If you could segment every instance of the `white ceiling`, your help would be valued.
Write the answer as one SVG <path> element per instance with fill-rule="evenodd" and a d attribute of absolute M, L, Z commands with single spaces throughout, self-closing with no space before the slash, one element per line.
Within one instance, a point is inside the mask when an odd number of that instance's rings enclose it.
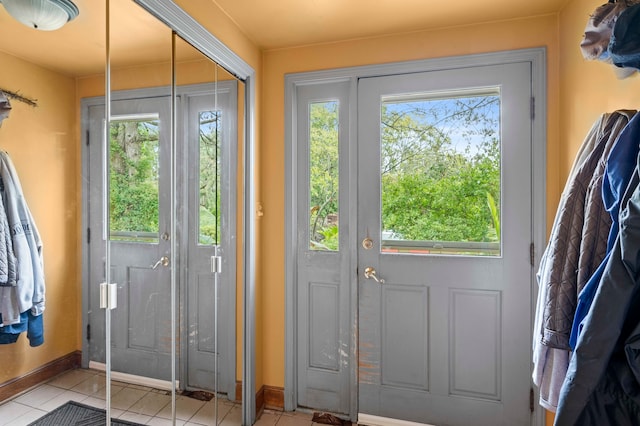
<path fill-rule="evenodd" d="M 273 49 L 406 32 L 465 25 L 557 13 L 570 0 L 458 0 L 454 2 L 439 0 L 212 0 L 217 4 L 251 41 L 262 49 Z M 82 76 L 102 73 L 105 61 L 105 7 L 103 1 L 89 0 L 74 0 L 80 11 L 79 16 L 60 30 L 50 32 L 33 30 L 15 21 L 0 6 L 0 50 L 70 76 Z M 135 61 L 156 62 L 165 61 L 168 54 L 170 31 L 129 0 L 111 0 L 112 23 L 122 29 L 112 29 L 112 59 L 119 61 L 118 66 L 127 66 Z"/>

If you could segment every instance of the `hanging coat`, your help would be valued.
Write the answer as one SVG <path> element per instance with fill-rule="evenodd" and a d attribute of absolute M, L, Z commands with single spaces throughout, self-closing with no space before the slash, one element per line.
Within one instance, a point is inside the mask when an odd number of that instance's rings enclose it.
<path fill-rule="evenodd" d="M 41 315 L 45 308 L 45 284 L 43 263 L 42 242 L 34 220 L 27 205 L 18 176 L 12 162 L 6 152 L 0 152 L 0 178 L 4 184 L 0 187 L 9 225 L 11 230 L 13 247 L 18 266 L 17 274 L 18 278 L 17 285 L 12 287 L 0 287 L 0 313 L 2 317 L 2 326 L 21 323 L 21 314 L 29 310 L 35 316 Z"/>
<path fill-rule="evenodd" d="M 637 425 L 640 420 L 640 308 L 640 221 L 640 177 L 636 168 L 623 199 L 624 208 L 621 212 L 619 232 L 604 268 L 601 280 L 596 290 L 591 307 L 584 319 L 561 391 L 555 422 L 556 426 L 572 426 Z"/>
<path fill-rule="evenodd" d="M 636 166 L 637 157 L 640 150 L 640 115 L 635 115 L 621 133 L 607 160 L 607 169 L 604 177 L 602 193 L 605 206 L 610 215 L 613 222 L 608 236 L 607 247 L 607 254 L 600 265 L 579 294 L 570 337 L 570 346 L 574 349 L 581 327 L 581 323 L 588 312 L 599 284 L 610 253 L 619 231 L 618 223 L 621 206 L 624 206 L 623 196 L 628 187 Z"/>
<path fill-rule="evenodd" d="M 569 362 L 569 336 L 574 317 L 577 295 L 586 281 L 585 274 L 594 269 L 604 257 L 611 219 L 603 204 L 601 193 L 606 160 L 619 134 L 636 112 L 620 110 L 610 114 L 603 114 L 594 124 L 581 146 L 562 194 L 548 245 L 543 255 L 538 274 L 539 290 L 534 329 L 533 356 L 533 381 L 539 388 L 539 404 L 548 410 L 555 411 L 561 387 Z"/>
<path fill-rule="evenodd" d="M 2 198 L 0 196 L 0 286 L 17 286 L 17 264 L 13 248 L 12 236 Z M 0 187 L 2 183 L 0 179 Z"/>

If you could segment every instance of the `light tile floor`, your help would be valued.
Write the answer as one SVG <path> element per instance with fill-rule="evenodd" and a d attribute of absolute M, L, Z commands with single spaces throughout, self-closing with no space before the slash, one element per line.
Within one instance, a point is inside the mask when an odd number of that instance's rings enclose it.
<path fill-rule="evenodd" d="M 0 426 L 25 426 L 66 402 L 70 400 L 105 409 L 106 389 L 104 373 L 92 370 L 79 369 L 66 372 L 43 384 L 37 386 L 0 405 Z M 171 396 L 168 392 L 137 385 L 112 381 L 111 412 L 112 417 L 131 421 L 147 425 L 171 425 Z M 191 426 L 214 425 L 214 401 L 205 402 L 179 395 L 176 399 L 176 426 Z M 308 426 L 317 425 L 312 420 L 312 413 L 296 412 L 292 413 L 270 410 L 265 410 L 255 424 L 259 426 Z M 218 406 L 219 426 L 240 426 L 242 413 L 240 404 L 220 400 Z"/>

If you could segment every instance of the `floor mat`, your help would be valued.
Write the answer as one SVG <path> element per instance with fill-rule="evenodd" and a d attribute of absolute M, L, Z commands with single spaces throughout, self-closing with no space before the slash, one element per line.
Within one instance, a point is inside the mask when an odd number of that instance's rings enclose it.
<path fill-rule="evenodd" d="M 106 414 L 105 410 L 85 405 L 74 401 L 70 401 L 50 412 L 39 419 L 29 424 L 29 426 L 98 426 L 106 425 Z M 141 426 L 140 424 L 112 418 L 112 426 Z"/>
<path fill-rule="evenodd" d="M 350 426 L 353 424 L 349 420 L 345 420 L 338 417 L 332 414 L 328 413 L 324 413 L 314 412 L 312 420 L 314 423 L 334 425 L 341 426 Z"/>

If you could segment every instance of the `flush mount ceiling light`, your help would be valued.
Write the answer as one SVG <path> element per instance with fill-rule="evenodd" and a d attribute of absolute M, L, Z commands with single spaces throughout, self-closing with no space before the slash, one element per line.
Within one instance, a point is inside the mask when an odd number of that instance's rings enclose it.
<path fill-rule="evenodd" d="M 70 0 L 0 0 L 9 14 L 18 21 L 25 25 L 35 29 L 49 31 L 61 28 L 64 24 L 78 16 L 79 11 L 76 5 Z"/>

